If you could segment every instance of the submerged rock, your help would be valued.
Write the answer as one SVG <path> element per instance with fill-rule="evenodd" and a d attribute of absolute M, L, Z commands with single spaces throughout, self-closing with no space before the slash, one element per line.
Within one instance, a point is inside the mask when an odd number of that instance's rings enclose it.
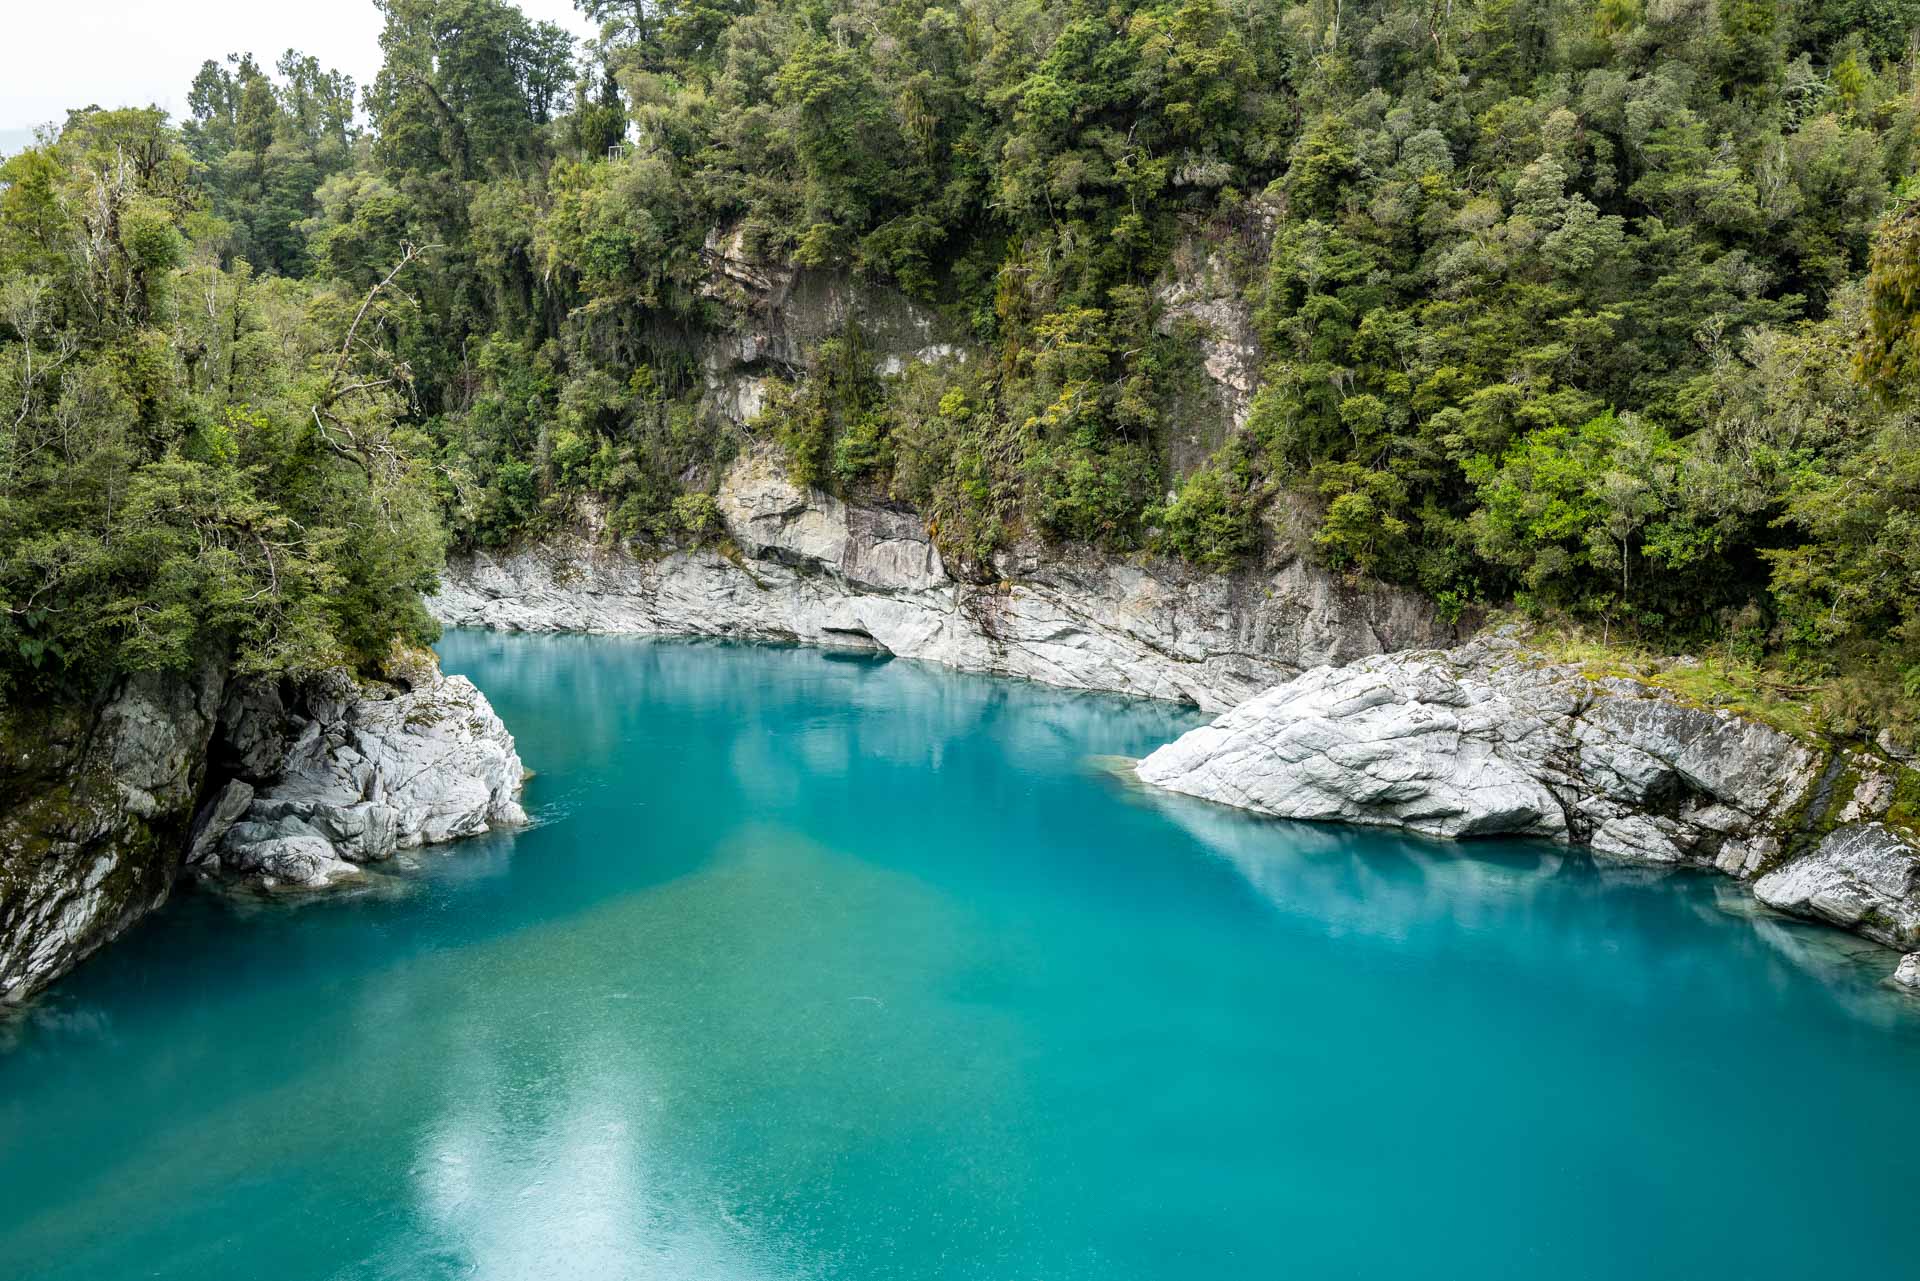
<path fill-rule="evenodd" d="M 1410 652 L 1305 672 L 1151 754 L 1136 766 L 1141 780 L 1171 790 L 1279 817 L 1395 826 L 1442 837 L 1533 836 L 1586 845 L 1605 857 L 1642 864 L 1710 867 L 1750 883 L 1751 892 L 1768 907 L 1829 922 L 1902 949 L 1920 948 L 1920 849 L 1910 835 L 1879 823 L 1894 796 L 1893 766 L 1857 754 L 1835 754 L 1728 711 L 1693 707 L 1657 688 L 1532 658 L 1510 640 L 1484 636 L 1455 650 Z"/>
<path fill-rule="evenodd" d="M 1021 545 L 996 558 L 989 582 L 973 582 L 946 564 L 920 517 L 905 511 L 847 501 L 793 485 L 776 455 L 763 449 L 735 461 L 716 497 L 734 557 L 709 550 L 679 551 L 651 559 L 597 544 L 594 533 L 506 553 L 479 552 L 451 560 L 430 606 L 443 623 L 514 630 L 706 635 L 812 643 L 870 650 L 1067 687 L 1150 696 L 1221 710 L 1314 664 L 1341 663 L 1401 647 L 1452 640 L 1452 631 L 1418 595 L 1376 584 L 1354 585 L 1296 559 L 1269 571 L 1218 575 L 1162 560 L 1120 558 L 1083 549 Z"/>

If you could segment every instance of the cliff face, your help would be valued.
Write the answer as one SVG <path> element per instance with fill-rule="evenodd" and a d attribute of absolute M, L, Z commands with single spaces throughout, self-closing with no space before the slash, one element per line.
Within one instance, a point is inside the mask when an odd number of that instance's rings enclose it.
<path fill-rule="evenodd" d="M 1456 638 L 1416 593 L 1348 583 L 1297 558 L 1267 570 L 1218 575 L 1164 560 L 1114 557 L 1079 548 L 1023 544 L 997 555 L 987 583 L 949 572 L 918 514 L 896 508 L 847 501 L 792 485 L 778 458 L 763 447 L 736 460 L 717 485 L 728 554 L 707 550 L 651 556 L 608 543 L 590 519 L 578 533 L 509 552 L 453 557 L 430 607 L 445 624 L 513 629 L 728 636 L 860 648 L 1069 687 L 1134 694 L 1224 709 L 1308 667 Z M 879 374 L 897 373 L 912 363 L 976 359 L 939 315 L 892 290 L 836 273 L 754 260 L 738 231 L 716 230 L 707 240 L 708 296 L 723 306 L 732 326 L 725 334 L 688 336 L 706 376 L 705 411 L 744 425 L 764 405 L 766 380 L 804 367 L 819 342 L 856 326 Z M 1259 359 L 1252 318 L 1226 249 L 1196 236 L 1184 242 L 1156 291 L 1161 331 L 1193 343 L 1195 382 L 1169 405 L 1168 473 L 1178 478 L 1204 458 L 1246 417 Z"/>
<path fill-rule="evenodd" d="M 61 707 L 11 713 L 0 726 L 0 913 L 0 1004 L 23 1000 L 165 901 L 180 866 L 196 797 L 204 779 L 208 745 L 215 727 L 225 672 L 210 664 L 184 678 L 147 675 L 126 679 L 99 708 Z"/>
<path fill-rule="evenodd" d="M 1019 546 L 996 558 L 994 583 L 969 583 L 950 574 L 918 516 L 849 502 L 791 485 L 774 455 L 758 451 L 735 461 L 716 496 L 734 556 L 703 550 L 644 558 L 585 536 L 504 554 L 480 553 L 450 561 L 431 608 L 445 624 L 509 629 L 704 635 L 803 642 L 888 652 L 968 670 L 1024 677 L 1071 688 L 1119 692 L 1225 708 L 1313 664 L 1344 662 L 1414 644 L 1445 643 L 1452 632 L 1418 596 L 1376 585 L 1355 588 L 1298 560 L 1269 573 L 1209 574 L 1164 561 L 1128 560 L 1077 550 Z"/>
<path fill-rule="evenodd" d="M 1525 835 L 1589 845 L 1603 856 L 1649 864 L 1707 867 L 1736 878 L 1768 907 L 1833 923 L 1902 950 L 1920 949 L 1920 841 L 1887 822 L 1907 768 L 1865 752 L 1817 747 L 1730 712 L 1692 707 L 1653 687 L 1533 660 L 1512 642 L 1484 637 L 1456 650 L 1407 652 L 1339 668 L 1317 668 L 1252 699 L 1140 761 L 1136 772 L 1149 784 L 1279 817 L 1385 825 L 1446 837 Z"/>
<path fill-rule="evenodd" d="M 0 1005 L 25 1000 L 164 902 L 183 871 L 224 881 L 316 887 L 340 880 L 408 845 L 447 840 L 525 820 L 515 798 L 523 771 L 510 736 L 469 681 L 442 676 L 429 656 L 405 665 L 401 687 L 358 685 L 341 673 L 285 698 L 279 688 L 230 684 L 222 667 L 210 664 L 186 677 L 151 674 L 127 679 L 99 709 L 53 708 L 12 714 L 0 730 Z"/>

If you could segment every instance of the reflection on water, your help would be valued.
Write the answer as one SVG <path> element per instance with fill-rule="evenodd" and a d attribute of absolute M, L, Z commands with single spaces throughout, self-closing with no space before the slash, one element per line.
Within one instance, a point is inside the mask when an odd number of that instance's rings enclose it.
<path fill-rule="evenodd" d="M 521 740 L 538 827 L 429 853 L 384 892 L 291 905 L 184 897 L 17 1022 L 0 1057 L 0 1257 L 24 1277 L 1178 1278 L 1251 1275 L 1659 1277 L 1897 1274 L 1920 1240 L 1902 1191 L 1920 1120 L 1909 1100 L 1920 1022 L 1833 933 L 1730 912 L 1716 880 L 1612 868 L 1546 845 L 1450 846 L 1366 831 L 1271 822 L 1140 788 L 1094 755 L 1135 757 L 1198 720 L 1179 710 L 807 651 L 657 641 L 453 635 L 446 664 L 476 676 Z"/>
<path fill-rule="evenodd" d="M 1920 1003 L 1883 982 L 1898 957 L 1888 948 L 1821 925 L 1785 918 L 1762 907 L 1737 884 L 1710 873 L 1601 860 L 1545 842 L 1509 841 L 1463 844 L 1347 827 L 1270 820 L 1142 785 L 1115 762 L 1099 763 L 1128 798 L 1158 810 L 1235 868 L 1277 912 L 1303 919 L 1333 937 L 1353 931 L 1403 943 L 1437 924 L 1483 935 L 1486 942 L 1526 952 L 1547 931 L 1575 958 L 1620 951 L 1619 921 L 1594 905 L 1611 889 L 1625 896 L 1652 894 L 1672 898 L 1712 925 L 1728 917 L 1752 923 L 1752 936 L 1701 935 L 1723 963 L 1750 966 L 1756 974 L 1774 974 L 1780 960 L 1819 980 L 1828 995 L 1859 1017 L 1883 1026 L 1900 1026 L 1920 1016 Z M 1528 931 L 1510 929 L 1517 919 L 1528 921 Z"/>

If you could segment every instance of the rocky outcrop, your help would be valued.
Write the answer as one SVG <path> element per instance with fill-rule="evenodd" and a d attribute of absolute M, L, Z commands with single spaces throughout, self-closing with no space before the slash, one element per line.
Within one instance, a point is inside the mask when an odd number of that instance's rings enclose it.
<path fill-rule="evenodd" d="M 144 674 L 125 679 L 98 708 L 55 707 L 15 711 L 0 721 L 0 1005 L 23 1000 L 116 936 L 167 898 L 183 854 L 195 798 L 204 778 L 208 742 L 214 730 L 224 670 L 208 663 L 183 677 Z"/>
<path fill-rule="evenodd" d="M 452 840 L 527 821 L 516 798 L 525 772 L 511 736 L 479 691 L 464 676 L 445 677 L 430 656 L 418 656 L 389 673 L 396 684 L 358 684 L 339 672 L 315 682 L 289 709 L 274 688 L 252 688 L 229 700 L 230 752 L 240 771 L 207 803 L 188 862 L 202 875 L 255 880 L 267 887 L 318 887 L 358 875 L 363 866 L 387 861 L 400 849 Z M 262 753 L 263 740 L 279 749 Z"/>
<path fill-rule="evenodd" d="M 1878 823 L 1840 825 L 1808 853 L 1755 880 L 1753 894 L 1764 904 L 1775 909 L 1832 923 L 1903 950 L 1920 949 L 1920 844 Z"/>
<path fill-rule="evenodd" d="M 899 374 L 911 363 L 968 359 L 970 355 L 942 315 L 894 289 L 865 280 L 845 270 L 808 268 L 754 254 L 743 227 L 710 230 L 701 255 L 708 274 L 701 294 L 716 304 L 727 321 L 726 328 L 691 337 L 705 380 L 704 408 L 739 425 L 758 415 L 765 403 L 770 379 L 808 367 L 825 341 L 855 334 L 878 375 Z"/>
<path fill-rule="evenodd" d="M 1262 361 L 1247 283 L 1225 247 L 1192 235 L 1177 244 L 1170 266 L 1153 291 L 1159 308 L 1155 332 L 1179 339 L 1197 355 L 1201 374 L 1197 387 L 1176 389 L 1165 416 L 1168 424 L 1167 461 L 1171 476 L 1182 478 L 1210 458 L 1229 436 L 1247 423 Z"/>
<path fill-rule="evenodd" d="M 523 771 L 510 736 L 471 682 L 442 675 L 429 655 L 398 662 L 395 685 L 360 685 L 338 673 L 287 700 L 277 686 L 230 685 L 223 666 L 210 663 L 186 676 L 154 673 L 126 679 L 98 709 L 55 707 L 9 714 L 0 731 L 0 1004 L 23 1001 L 165 901 L 182 870 L 269 885 L 322 886 L 409 845 L 452 839 L 525 819 L 515 799 Z"/>
<path fill-rule="evenodd" d="M 1902 958 L 1890 980 L 1894 985 L 1920 994 L 1920 952 L 1909 952 Z"/>
<path fill-rule="evenodd" d="M 1904 950 L 1920 947 L 1920 848 L 1911 835 L 1884 824 L 1901 766 L 1862 753 L 1829 751 L 1725 710 L 1698 708 L 1647 684 L 1537 660 L 1510 640 L 1485 637 L 1453 651 L 1417 651 L 1310 671 L 1236 707 L 1138 762 L 1138 777 L 1163 788 L 1279 817 L 1393 826 L 1441 837 L 1532 836 L 1589 846 L 1602 855 L 1643 864 L 1707 866 L 1739 879 L 1768 907 L 1832 923 Z"/>
<path fill-rule="evenodd" d="M 445 624 L 518 630 L 703 635 L 801 642 L 881 651 L 972 671 L 1024 677 L 1070 688 L 1118 692 L 1225 708 L 1307 667 L 1450 639 L 1451 630 L 1420 597 L 1378 585 L 1352 585 L 1296 559 L 1268 572 L 1215 575 L 1160 560 L 1119 558 L 1071 548 L 1016 547 L 995 559 L 993 582 L 969 582 L 950 571 L 917 514 L 842 500 L 792 485 L 774 454 L 757 450 L 735 461 L 716 496 L 731 551 L 677 551 L 651 559 L 583 536 L 508 553 L 480 553 L 450 560 L 431 609 Z"/>

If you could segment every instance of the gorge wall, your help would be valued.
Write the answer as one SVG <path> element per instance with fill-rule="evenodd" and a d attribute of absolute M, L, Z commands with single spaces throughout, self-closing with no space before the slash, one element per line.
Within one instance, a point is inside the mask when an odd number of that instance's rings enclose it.
<path fill-rule="evenodd" d="M 645 552 L 610 538 L 590 506 L 573 532 L 509 550 L 482 550 L 452 557 L 430 607 L 443 624 L 511 629 L 720 636 L 860 648 L 1068 687 L 1178 700 L 1212 710 L 1225 709 L 1308 667 L 1458 638 L 1420 594 L 1334 576 L 1297 556 L 1225 576 L 1161 558 L 1115 556 L 1080 547 L 1025 542 L 1001 551 L 984 574 L 961 575 L 945 563 L 921 516 L 903 507 L 844 499 L 794 485 L 773 448 L 758 441 L 734 460 L 714 488 L 725 537 L 717 548 Z M 879 374 L 897 373 L 912 363 L 975 359 L 940 315 L 894 291 L 838 273 L 797 269 L 751 259 L 738 232 L 716 231 L 707 241 L 708 294 L 734 318 L 727 332 L 692 337 L 706 381 L 703 411 L 743 428 L 765 403 L 768 381 L 805 365 L 819 341 L 856 326 Z M 1197 466 L 1245 416 L 1260 356 L 1246 296 L 1224 254 L 1198 237 L 1183 243 L 1157 293 L 1164 330 L 1192 337 L 1200 379 L 1196 392 L 1169 410 L 1177 426 L 1164 445 L 1169 476 Z"/>
<path fill-rule="evenodd" d="M 761 448 L 736 459 L 715 495 L 729 546 L 649 556 L 599 541 L 593 530 L 514 551 L 453 557 L 429 606 L 446 625 L 642 634 L 692 634 L 860 648 L 1072 688 L 1142 695 L 1222 710 L 1308 667 L 1454 639 L 1454 631 L 1415 593 L 1373 584 L 1352 584 L 1296 558 L 1270 570 L 1219 575 L 1158 559 L 1116 557 L 1079 548 L 1021 544 L 995 557 L 992 582 L 970 582 L 950 572 L 919 516 L 907 511 L 850 502 L 791 484 L 774 453 Z"/>

